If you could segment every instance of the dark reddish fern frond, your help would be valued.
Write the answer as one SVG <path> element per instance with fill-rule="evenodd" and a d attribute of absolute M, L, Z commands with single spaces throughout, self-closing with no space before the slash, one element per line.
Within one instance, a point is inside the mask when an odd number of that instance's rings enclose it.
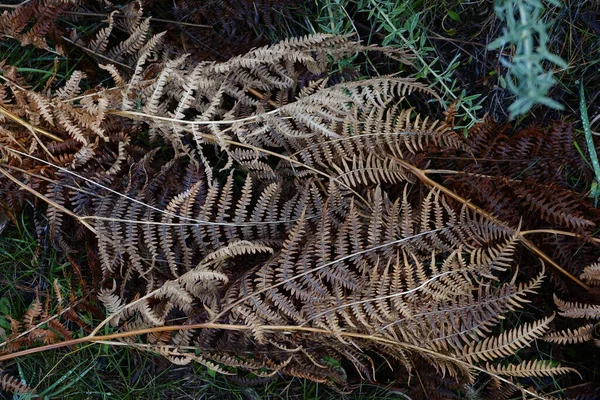
<path fill-rule="evenodd" d="M 0 17 L 0 36 L 6 36 L 11 37 L 19 41 L 22 46 L 32 45 L 41 49 L 48 49 L 50 44 L 47 39 L 49 39 L 54 47 L 61 42 L 62 30 L 57 21 L 68 10 L 72 8 L 73 3 L 67 0 L 34 0 L 32 1 L 24 2 L 18 7 L 13 10 L 5 10 Z"/>
<path fill-rule="evenodd" d="M 444 173 L 438 178 L 449 188 L 465 198 L 470 200 L 495 216 L 525 230 L 557 230 L 575 232 L 581 236 L 576 239 L 541 233 L 531 237 L 532 241 L 545 252 L 552 255 L 572 273 L 578 274 L 583 266 L 597 259 L 598 245 L 590 242 L 600 224 L 600 212 L 586 196 L 587 184 L 593 177 L 592 171 L 575 146 L 578 141 L 572 123 L 560 121 L 545 125 L 539 123 L 513 130 L 509 125 L 501 126 L 488 119 L 470 130 L 465 142 L 468 151 L 450 149 L 430 152 L 428 168 L 458 171 L 452 174 Z M 573 258 L 574 251 L 579 255 Z"/>
<path fill-rule="evenodd" d="M 17 378 L 4 372 L 1 368 L 0 370 L 0 389 L 5 392 L 11 393 L 22 394 L 33 394 L 36 392 L 27 385 L 23 383 Z"/>

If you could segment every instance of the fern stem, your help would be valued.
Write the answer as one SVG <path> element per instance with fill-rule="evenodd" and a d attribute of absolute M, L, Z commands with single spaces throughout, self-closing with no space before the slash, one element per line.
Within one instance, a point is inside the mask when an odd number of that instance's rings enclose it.
<path fill-rule="evenodd" d="M 10 165 L 4 165 L 3 168 L 20 172 L 20 173 L 34 177 L 37 179 L 45 181 L 49 183 L 56 183 L 56 180 L 44 176 L 21 168 Z M 96 194 L 78 187 L 66 184 L 62 185 L 62 187 L 66 188 L 91 196 L 96 196 Z M 87 219 L 84 217 L 79 217 L 83 220 Z"/>
<path fill-rule="evenodd" d="M 86 52 L 111 63 L 118 65 L 131 71 L 133 71 L 132 67 L 126 64 L 120 62 L 112 58 L 106 56 L 102 54 L 96 52 L 76 42 L 75 42 L 64 36 L 60 37 L 68 43 L 79 48 L 83 51 Z"/>
<path fill-rule="evenodd" d="M 0 356 L 0 362 L 20 357 L 54 349 L 73 346 L 86 343 L 98 343 L 111 344 L 110 340 L 136 336 L 145 334 L 197 329 L 215 329 L 239 331 L 245 331 L 256 329 L 275 332 L 276 331 L 283 332 L 290 331 L 312 333 L 333 336 L 375 341 L 383 344 L 392 345 L 426 354 L 462 365 L 464 367 L 488 374 L 511 385 L 516 385 L 512 382 L 486 369 L 462 360 L 452 355 L 448 355 L 407 343 L 367 334 L 340 331 L 336 332 L 319 328 L 296 326 L 278 325 L 253 327 L 246 325 L 242 325 L 211 323 L 199 323 L 197 324 L 164 326 L 99 336 L 89 335 L 85 337 L 24 350 Z M 522 391 L 539 399 L 543 398 L 519 386 Z"/>
<path fill-rule="evenodd" d="M 241 298 L 230 304 L 210 321 L 217 321 L 228 312 L 232 310 L 236 306 L 257 295 L 271 290 L 275 288 L 318 271 L 354 257 L 358 255 L 369 253 L 373 251 L 385 248 L 392 245 L 399 244 L 417 237 L 425 236 L 439 231 L 442 229 L 435 229 L 423 232 L 407 237 L 367 248 L 344 256 L 297 274 L 289 278 L 281 280 L 277 283 L 252 292 L 252 293 Z"/>
<path fill-rule="evenodd" d="M 28 122 L 13 114 L 2 106 L 0 106 L 0 113 L 4 115 L 26 128 L 31 132 L 36 132 L 41 134 L 55 141 L 59 142 L 63 142 L 65 141 L 61 138 L 36 126 L 29 124 Z"/>
<path fill-rule="evenodd" d="M 111 193 L 153 210 L 164 215 L 185 219 L 185 216 L 179 215 L 148 204 L 133 197 L 121 193 L 97 182 L 91 179 L 87 178 L 68 169 L 59 166 L 29 154 L 12 149 L 6 149 L 9 151 L 24 156 L 28 157 L 42 163 L 53 167 L 61 171 L 76 177 L 96 186 Z M 84 221 L 91 219 L 104 220 L 107 218 L 103 218 L 91 216 L 77 216 L 70 214 L 85 225 Z M 196 223 L 201 223 L 209 225 L 222 225 L 222 224 L 199 220 L 187 219 Z M 25 190 L 32 191 L 31 187 Z M 38 197 L 36 192 L 31 192 Z M 95 229 L 91 231 L 95 233 Z M 143 223 L 149 223 L 148 221 Z"/>
<path fill-rule="evenodd" d="M 231 120 L 207 121 L 191 121 L 148 114 L 139 112 L 122 110 L 111 110 L 106 112 L 109 114 L 125 117 L 136 120 L 139 118 L 143 121 L 147 119 L 187 125 L 230 125 L 236 123 L 251 122 L 263 117 L 276 114 L 281 110 L 275 109 L 264 113 L 253 115 L 243 118 Z"/>
<path fill-rule="evenodd" d="M 45 320 L 40 322 L 32 327 L 22 332 L 16 336 L 6 340 L 0 344 L 0 348 L 5 346 L 10 343 L 22 337 L 26 336 L 30 333 L 37 329 L 53 320 L 57 319 L 65 313 L 72 309 L 72 306 L 67 306 L 58 313 L 52 316 Z M 73 306 L 78 304 L 82 301 L 78 299 Z"/>
<path fill-rule="evenodd" d="M 450 270 L 434 276 L 426 280 L 421 284 L 408 290 L 400 292 L 393 293 L 383 296 L 361 300 L 343 304 L 326 310 L 311 316 L 311 317 L 303 322 L 300 326 L 303 327 L 309 322 L 329 313 L 339 310 L 357 305 L 369 303 L 399 297 L 416 292 L 424 288 L 431 283 L 444 277 L 453 274 L 453 273 L 460 274 L 464 273 L 464 270 L 460 269 Z"/>
<path fill-rule="evenodd" d="M 213 142 L 217 144 L 224 142 L 228 144 L 246 148 L 285 160 L 291 164 L 306 168 L 314 173 L 325 177 L 336 182 L 350 191 L 368 207 L 371 208 L 369 201 L 368 201 L 351 187 L 333 176 L 292 158 L 279 153 L 247 144 L 232 140 L 223 138 L 218 138 L 214 135 L 206 134 L 199 134 L 202 138 Z"/>
<path fill-rule="evenodd" d="M 537 229 L 535 230 L 522 231 L 519 233 L 523 236 L 533 234 L 540 234 L 545 233 L 559 235 L 568 236 L 577 238 L 585 240 L 590 240 L 600 244 L 600 238 L 589 237 L 579 234 L 571 232 L 551 229 Z"/>
<path fill-rule="evenodd" d="M 50 206 L 58 209 L 68 215 L 72 217 L 81 223 L 92 232 L 96 235 L 96 230 L 91 225 L 69 210 L 59 204 L 55 202 L 33 189 L 21 182 L 15 178 L 9 173 L 2 168 L 0 168 L 0 173 L 16 184 L 20 187 L 27 191 L 31 193 L 35 196 L 39 198 Z"/>
<path fill-rule="evenodd" d="M 215 28 L 211 25 L 200 24 L 184 22 L 175 20 L 169 20 L 156 18 L 152 17 L 151 20 L 152 21 L 170 24 L 175 25 L 186 26 L 198 28 L 211 29 Z M 87 17 L 96 17 L 109 18 L 108 14 L 88 12 L 68 11 L 63 11 L 64 14 L 69 15 Z M 17 9 L 25 4 L 29 2 L 29 0 L 27 0 L 17 4 L 0 4 L 0 9 Z M 116 14 L 111 17 L 123 19 L 128 18 L 124 15 Z"/>

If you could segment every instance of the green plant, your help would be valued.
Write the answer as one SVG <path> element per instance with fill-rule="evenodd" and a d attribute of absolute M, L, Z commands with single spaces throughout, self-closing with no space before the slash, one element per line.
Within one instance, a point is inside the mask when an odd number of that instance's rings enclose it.
<path fill-rule="evenodd" d="M 354 21 L 366 19 L 371 29 L 366 40 L 369 43 L 376 41 L 384 46 L 396 47 L 409 51 L 412 59 L 412 67 L 401 66 L 393 69 L 413 69 L 411 76 L 424 79 L 439 93 L 445 108 L 452 106 L 456 109 L 455 116 L 457 120 L 455 129 L 469 129 L 481 120 L 477 113 L 481 108 L 482 99 L 480 94 L 470 94 L 458 84 L 455 73 L 460 64 L 457 55 L 444 66 L 435 54 L 435 48 L 430 44 L 425 16 L 427 13 L 422 2 L 412 2 L 397 0 L 342 0 L 340 1 L 319 1 L 320 12 L 316 18 L 318 27 L 312 30 L 334 34 L 358 33 L 359 29 Z M 456 12 L 448 10 L 450 16 L 456 18 Z"/>
<path fill-rule="evenodd" d="M 600 163 L 597 156 L 596 147 L 593 139 L 588 113 L 588 109 L 586 103 L 584 85 L 582 81 L 580 84 L 580 110 L 582 123 L 588 151 L 595 178 L 591 185 L 590 194 L 594 199 L 595 206 L 597 206 L 600 193 Z"/>
<path fill-rule="evenodd" d="M 548 71 L 545 62 L 552 63 L 562 68 L 568 68 L 567 64 L 563 59 L 549 51 L 547 46 L 550 39 L 547 32 L 548 23 L 544 21 L 544 6 L 542 0 L 497 0 L 495 8 L 498 18 L 506 23 L 503 34 L 488 45 L 489 50 L 498 49 L 508 46 L 514 46 L 514 51 L 510 61 L 501 57 L 501 62 L 507 69 L 506 82 L 510 91 L 515 95 L 515 101 L 508 107 L 512 118 L 526 114 L 535 104 L 542 104 L 548 107 L 561 110 L 565 107 L 547 95 L 556 82 L 552 71 Z M 551 4 L 560 8 L 560 0 L 547 0 Z"/>

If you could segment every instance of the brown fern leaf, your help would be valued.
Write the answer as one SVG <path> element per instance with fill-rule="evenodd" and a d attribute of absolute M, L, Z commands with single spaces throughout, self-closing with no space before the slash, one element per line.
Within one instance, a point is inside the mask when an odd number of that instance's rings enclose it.
<path fill-rule="evenodd" d="M 573 125 L 563 122 L 558 122 L 545 129 L 538 125 L 516 131 L 509 136 L 506 128 L 498 127 L 490 121 L 486 121 L 470 131 L 466 144 L 469 148 L 467 154 L 452 154 L 445 162 L 444 167 L 455 168 L 463 173 L 447 177 L 445 181 L 465 196 L 476 200 L 489 211 L 503 219 L 514 223 L 523 218 L 523 226 L 527 229 L 534 229 L 539 226 L 539 221 L 545 221 L 559 227 L 589 232 L 598 222 L 598 214 L 583 199 L 583 195 L 578 193 L 569 180 L 573 176 L 589 177 L 591 171 L 582 163 L 574 145 Z M 453 157 L 458 157 L 455 165 L 448 163 Z"/>
<path fill-rule="evenodd" d="M 512 354 L 517 350 L 526 347 L 530 345 L 532 341 L 542 336 L 548 328 L 548 326 L 553 317 L 549 317 L 531 324 L 523 324 L 516 328 L 505 332 L 501 335 L 494 337 L 489 337 L 482 341 L 477 341 L 464 347 L 462 356 L 470 362 L 478 360 L 483 360 L 494 359 L 500 357 L 505 357 Z"/>
<path fill-rule="evenodd" d="M 593 286 L 600 286 L 600 263 L 595 263 L 585 267 L 583 272 L 580 276 L 580 278 L 590 285 Z"/>
<path fill-rule="evenodd" d="M 0 368 L 0 387 L 3 391 L 11 393 L 22 394 L 33 394 L 36 392 L 31 388 L 23 383 L 18 379 L 12 376 L 7 374 Z"/>
<path fill-rule="evenodd" d="M 442 204 L 438 196 L 432 204 L 424 203 L 424 209 L 415 213 L 406 209 L 397 224 L 385 211 L 381 216 L 374 215 L 372 220 L 361 221 L 359 212 L 350 209 L 347 218 L 336 231 L 330 230 L 328 219 L 323 219 L 315 237 L 307 237 L 306 232 L 311 226 L 301 218 L 282 247 L 282 255 L 244 278 L 229 289 L 236 291 L 226 297 L 233 299 L 232 321 L 242 321 L 253 328 L 252 339 L 246 339 L 248 347 L 253 341 L 285 343 L 289 338 L 268 332 L 268 325 L 275 323 L 289 325 L 309 326 L 324 329 L 343 343 L 348 342 L 365 350 L 374 345 L 368 341 L 344 337 L 344 332 L 349 331 L 399 340 L 423 348 L 434 347 L 438 352 L 461 351 L 469 337 L 452 334 L 452 327 L 459 320 L 463 332 L 482 331 L 498 317 L 495 311 L 488 314 L 474 301 L 471 305 L 467 298 L 472 292 L 472 284 L 465 275 L 488 275 L 492 270 L 505 268 L 502 254 L 510 254 L 510 243 L 498 251 L 477 250 L 468 257 L 456 252 L 447 257 L 440 268 L 436 267 L 435 253 L 456 246 L 462 229 L 475 229 L 476 221 L 464 216 L 449 219 L 464 221 L 466 225 L 456 226 L 428 225 L 431 233 L 393 240 L 402 234 L 392 230 L 389 237 L 370 236 L 368 232 L 387 232 L 387 222 L 398 228 L 411 223 L 409 215 L 421 215 L 425 224 L 425 215 Z M 384 353 L 401 360 L 406 358 L 397 347 L 383 345 Z M 362 355 L 353 361 L 360 371 L 369 371 L 368 361 Z M 312 349 L 310 336 L 306 336 L 303 348 Z M 350 356 L 345 346 L 335 346 L 346 357 Z M 387 204 L 382 209 L 397 213 L 399 209 Z M 436 220 L 443 224 L 444 218 L 432 218 L 431 225 Z M 539 337 L 540 325 L 534 327 L 535 335 Z M 474 244 L 465 243 L 464 248 L 471 248 Z M 523 343 L 517 342 L 515 348 L 523 347 Z M 386 200 L 376 198 L 373 203 L 381 202 Z M 492 346 L 484 346 L 493 354 Z M 479 261 L 471 265 L 468 259 Z M 494 358 L 506 354 L 494 353 Z M 475 253 L 484 257 L 473 258 Z M 438 305 L 438 301 L 443 302 L 444 308 Z M 335 242 L 335 250 L 329 248 Z M 443 211 L 453 213 L 450 208 Z M 429 231 L 422 226 L 422 232 Z"/>
<path fill-rule="evenodd" d="M 600 318 L 600 305 L 586 304 L 574 302 L 567 302 L 560 299 L 555 294 L 554 299 L 555 303 L 559 309 L 559 314 L 565 317 L 572 318 L 578 318 L 595 319 Z"/>
<path fill-rule="evenodd" d="M 32 45 L 38 48 L 44 49 L 48 49 L 49 45 L 46 40 L 46 35 L 55 41 L 61 37 L 62 31 L 57 25 L 56 20 L 68 10 L 72 7 L 72 2 L 68 0 L 35 0 L 22 3 L 12 11 L 8 10 L 3 12 L 0 18 L 0 36 L 7 37 L 12 37 L 19 41 L 22 46 Z"/>
<path fill-rule="evenodd" d="M 548 334 L 542 338 L 543 340 L 554 343 L 562 344 L 566 344 L 581 343 L 593 340 L 598 327 L 593 324 L 587 324 L 576 329 L 572 331 L 569 328 L 563 331 L 555 332 Z"/>
<path fill-rule="evenodd" d="M 498 366 L 493 366 L 488 363 L 486 366 L 487 371 L 500 375 L 518 377 L 526 377 L 535 376 L 539 377 L 559 375 L 573 372 L 578 373 L 575 369 L 558 365 L 554 365 L 553 363 L 541 360 L 533 360 L 529 361 L 526 361 L 517 365 L 513 364 Z"/>
<path fill-rule="evenodd" d="M 528 239 L 572 274 L 579 275 L 584 267 L 597 259 L 598 247 L 591 241 L 600 222 L 600 215 L 586 196 L 586 188 L 577 183 L 577 179 L 590 179 L 591 169 L 583 163 L 574 143 L 578 143 L 571 123 L 560 121 L 544 126 L 538 124 L 512 131 L 509 126 L 499 126 L 488 120 L 473 128 L 463 143 L 469 150 L 456 147 L 441 151 L 435 150 L 425 157 L 429 161 L 428 168 L 439 175 L 445 186 L 512 226 L 521 226 L 522 230 L 532 232 Z M 571 237 L 551 234 L 552 230 L 576 232 L 580 237 Z M 560 279 L 553 279 L 557 290 L 566 289 Z"/>
<path fill-rule="evenodd" d="M 42 311 L 42 304 L 37 297 L 32 304 L 23 317 L 24 326 L 26 329 L 30 329 L 34 327 L 34 321 L 41 315 Z"/>

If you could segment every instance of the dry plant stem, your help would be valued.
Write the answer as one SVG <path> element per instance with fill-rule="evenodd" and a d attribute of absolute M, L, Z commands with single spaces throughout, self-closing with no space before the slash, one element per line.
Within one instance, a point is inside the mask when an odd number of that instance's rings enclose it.
<path fill-rule="evenodd" d="M 4 81 L 10 85 L 13 86 L 22 91 L 27 91 L 27 89 L 26 89 L 12 81 L 1 75 L 0 74 L 0 79 Z"/>
<path fill-rule="evenodd" d="M 184 330 L 201 329 L 215 329 L 239 331 L 246 331 L 257 328 L 244 325 L 223 324 L 207 323 L 201 323 L 197 324 L 165 326 L 99 336 L 89 335 L 85 337 L 25 350 L 1 356 L 0 357 L 0 362 L 24 356 L 54 349 L 86 343 L 102 342 L 106 344 L 111 344 L 110 341 L 114 339 L 118 339 L 146 334 Z M 393 345 L 443 358 L 449 361 L 462 364 L 465 367 L 489 374 L 492 374 L 485 369 L 476 366 L 461 360 L 434 351 L 409 344 L 371 335 L 349 332 L 332 332 L 324 329 L 318 328 L 296 326 L 264 325 L 259 327 L 261 330 L 274 332 L 277 331 L 302 332 L 336 336 L 340 335 L 344 337 L 359 339 L 370 340 L 390 345 Z M 491 375 L 509 384 L 514 385 L 510 380 L 507 380 L 495 374 Z M 525 389 L 521 389 L 526 393 L 534 396 L 539 399 L 543 398 Z"/>
<path fill-rule="evenodd" d="M 35 140 L 40 146 L 44 152 L 48 155 L 51 160 L 56 161 L 57 161 L 56 157 L 51 153 L 47 147 L 40 139 L 36 134 L 35 131 L 30 131 L 31 134 Z"/>
<path fill-rule="evenodd" d="M 164 215 L 186 219 L 187 223 L 182 222 L 170 223 L 132 220 L 93 216 L 76 216 L 78 221 L 99 220 L 119 222 L 138 223 L 146 225 L 179 226 L 209 225 L 216 226 L 251 226 L 260 225 L 260 222 L 244 223 L 239 223 L 213 222 L 204 220 L 187 218 L 178 214 L 169 212 L 153 206 L 109 188 L 99 183 L 75 173 L 67 169 L 53 164 L 49 162 L 26 153 L 11 149 L 6 149 L 10 152 L 13 152 L 22 156 L 30 158 L 81 179 L 118 196 L 125 198 L 133 202 L 149 208 Z M 40 179 L 53 182 L 51 179 L 25 171 L 19 168 L 7 165 L 3 167 L 14 170 L 30 175 L 33 175 Z M 286 220 L 280 220 L 265 222 L 262 224 L 277 224 L 294 222 L 298 219 L 288 219 Z M 63 186 L 90 195 L 94 195 L 79 188 L 73 187 L 68 184 Z M 312 215 L 307 218 L 313 218 L 318 215 Z"/>
<path fill-rule="evenodd" d="M 29 131 L 35 140 L 46 153 L 52 160 L 56 161 L 56 158 L 54 156 L 36 134 L 36 132 L 40 133 L 58 142 L 62 142 L 64 140 L 40 128 L 30 124 L 26 121 L 20 118 L 4 108 L 5 107 L 0 106 L 0 114 L 3 114 L 24 127 Z M 10 84 L 15 86 L 24 91 L 24 89 L 3 77 L 1 78 Z M 22 146 L 19 144 L 20 148 Z"/>
<path fill-rule="evenodd" d="M 535 229 L 537 230 L 520 231 L 520 235 L 524 236 L 532 234 L 540 234 L 545 233 L 558 235 L 575 237 L 581 239 L 590 240 L 600 244 L 600 238 L 587 237 L 583 235 L 567 231 L 558 230 L 552 229 Z M 461 171 L 445 170 L 431 169 L 421 171 L 426 175 L 431 174 L 450 174 L 454 175 L 459 174 L 464 174 L 479 177 L 489 177 L 491 176 L 480 174 L 474 174 L 468 173 Z M 516 179 L 509 179 L 509 182 L 522 182 Z"/>
<path fill-rule="evenodd" d="M 22 333 L 11 339 L 0 343 L 0 348 L 14 341 L 15 340 L 27 335 L 31 332 L 37 329 L 51 321 L 58 318 L 59 317 L 71 309 L 72 306 L 68 306 L 63 309 L 60 313 L 56 314 L 49 318 L 39 323 L 27 330 L 22 332 Z M 80 301 L 78 301 L 74 304 L 76 305 L 80 303 Z"/>
<path fill-rule="evenodd" d="M 210 25 L 199 24 L 184 22 L 173 20 L 169 20 L 156 18 L 152 17 L 151 21 L 159 22 L 176 25 L 208 29 L 214 29 L 214 27 Z M 70 15 L 76 16 L 93 17 L 101 17 L 108 18 L 110 15 L 99 13 L 91 13 L 71 11 L 66 11 L 65 14 Z M 113 18 L 120 18 L 124 19 L 126 16 L 115 14 L 117 15 L 113 15 Z"/>
<path fill-rule="evenodd" d="M 356 301 L 331 308 L 323 312 L 318 313 L 312 316 L 300 325 L 300 326 L 304 327 L 307 323 L 331 312 L 339 310 L 357 305 L 398 297 L 416 292 L 421 289 L 425 288 L 429 284 L 445 276 L 451 275 L 453 273 L 462 273 L 465 271 L 461 270 L 456 271 L 452 270 L 434 276 L 428 279 L 421 284 L 409 290 L 399 292 L 384 296 L 380 296 L 364 300 Z M 381 332 L 380 328 L 377 332 Z M 395 324 L 396 322 L 392 323 Z M 388 326 L 384 327 L 387 328 Z"/>
<path fill-rule="evenodd" d="M 64 140 L 57 136 L 53 134 L 35 126 L 30 124 L 26 121 L 13 114 L 9 111 L 4 108 L 5 107 L 0 106 L 0 114 L 4 115 L 23 126 L 32 132 L 36 132 L 41 134 L 55 141 L 60 142 L 64 142 Z"/>
<path fill-rule="evenodd" d="M 67 169 L 56 165 L 29 154 L 12 149 L 6 149 L 9 151 L 25 157 L 28 157 L 44 164 L 54 167 L 63 172 L 70 174 L 87 182 L 97 186 L 109 192 L 127 199 L 133 202 L 149 208 L 162 214 L 177 217 L 182 217 L 182 216 L 168 212 L 157 207 L 152 206 L 134 198 L 121 193 L 101 184 Z M 78 221 L 83 222 L 92 219 L 96 219 L 101 220 L 101 218 L 90 216 L 74 216 Z M 212 223 L 208 221 L 192 220 L 192 222 L 216 225 L 223 225 L 223 223 Z M 95 229 L 91 231 L 95 233 Z M 144 221 L 145 224 L 149 222 Z"/>
<path fill-rule="evenodd" d="M 122 63 L 93 51 L 88 48 L 77 43 L 69 39 L 64 36 L 60 37 L 67 42 L 99 58 L 101 58 L 111 63 L 116 64 L 122 67 L 133 71 L 133 68 L 128 65 Z"/>
<path fill-rule="evenodd" d="M 342 261 L 347 260 L 361 254 L 363 254 L 387 247 L 393 245 L 398 244 L 413 238 L 427 235 L 439 231 L 439 229 L 436 229 L 427 231 L 416 234 L 408 238 L 403 238 L 390 242 L 385 243 L 355 252 L 305 271 L 283 280 L 275 284 L 256 291 L 249 295 L 243 297 L 230 304 L 210 321 L 212 322 L 217 321 L 236 306 L 242 303 L 252 297 L 262 293 L 266 292 L 307 275 L 331 266 Z M 432 282 L 433 278 L 425 282 L 427 283 Z M 102 324 L 107 323 L 104 320 Z M 439 276 L 433 277 L 438 278 Z"/>
<path fill-rule="evenodd" d="M 583 236 L 583 235 L 571 232 L 559 230 L 549 229 L 537 229 L 535 230 L 522 231 L 519 233 L 523 236 L 533 234 L 552 234 L 557 235 L 568 236 L 586 240 L 590 240 L 600 244 L 600 238 L 588 237 Z"/>
<path fill-rule="evenodd" d="M 92 232 L 96 235 L 96 230 L 90 224 L 83 220 L 81 218 L 64 207 L 54 202 L 33 189 L 21 182 L 15 178 L 9 173 L 2 168 L 0 168 L 0 173 L 16 184 L 23 189 L 31 193 L 45 202 L 49 205 L 56 208 L 60 210 L 66 214 L 72 217 L 81 223 Z"/>
<path fill-rule="evenodd" d="M 213 29 L 214 27 L 210 25 L 199 24 L 183 22 L 174 20 L 168 20 L 156 18 L 152 18 L 151 21 L 161 22 L 170 24 L 193 27 L 209 29 Z M 65 11 L 64 14 L 76 16 L 91 17 L 100 17 L 107 18 L 110 16 L 108 14 L 85 12 L 69 11 Z M 0 4 L 0 9 L 16 9 L 29 2 L 29 0 L 23 2 L 19 4 L 14 5 Z M 126 16 L 121 15 L 113 15 L 113 18 L 120 18 L 124 19 Z"/>
<path fill-rule="evenodd" d="M 215 329 L 241 331 L 246 331 L 254 328 L 246 325 L 221 324 L 217 323 L 200 323 L 198 324 L 163 326 L 107 335 L 95 336 L 94 331 L 89 335 L 82 338 L 75 339 L 28 349 L 0 356 L 0 362 L 28 355 L 59 348 L 72 346 L 85 343 L 90 343 L 130 337 L 152 333 L 168 332 L 181 330 L 202 329 Z M 291 326 L 262 326 L 259 328 L 268 331 L 300 331 L 314 333 L 330 334 L 334 335 L 337 334 L 323 329 L 309 327 Z M 362 334 L 349 332 L 340 332 L 342 336 L 372 340 L 388 344 L 397 344 L 399 343 L 389 339 Z"/>
<path fill-rule="evenodd" d="M 248 92 L 249 92 L 263 101 L 265 101 L 270 105 L 276 108 L 278 108 L 279 107 L 277 103 L 276 102 L 272 100 L 267 98 L 264 94 L 257 90 L 252 88 L 247 88 Z"/>
<path fill-rule="evenodd" d="M 95 93 L 85 94 L 79 96 L 68 98 L 69 99 L 60 100 L 61 103 L 71 103 L 85 98 L 94 97 L 98 95 L 99 93 L 97 92 L 93 92 Z M 122 86 L 116 86 L 108 88 L 103 88 L 101 92 L 100 93 L 104 93 L 116 90 L 122 90 L 125 88 Z"/>
<path fill-rule="evenodd" d="M 119 110 L 107 110 L 106 114 L 110 114 L 137 120 L 143 121 L 148 119 L 173 123 L 184 125 L 229 125 L 235 123 L 251 122 L 269 115 L 274 115 L 280 112 L 279 108 L 261 114 L 253 115 L 243 118 L 230 120 L 208 121 L 192 121 L 165 117 L 133 111 Z"/>
<path fill-rule="evenodd" d="M 395 160 L 416 175 L 418 179 L 429 186 L 437 188 L 447 195 L 464 204 L 470 209 L 483 216 L 498 225 L 514 231 L 516 230 L 505 223 L 472 203 L 468 200 L 460 196 L 444 186 L 436 182 L 427 176 L 426 172 L 401 159 L 395 158 Z M 555 262 L 547 255 L 530 241 L 524 237 L 523 232 L 515 232 L 520 238 L 521 243 L 544 261 L 552 265 L 555 269 L 580 286 L 589 291 L 590 287 L 579 279 L 567 271 Z M 553 231 L 554 234 L 560 231 Z M 527 232 L 532 234 L 532 231 Z"/>
<path fill-rule="evenodd" d="M 17 4 L 14 4 L 0 5 L 0 8 L 9 9 L 16 9 L 30 2 L 32 0 L 25 0 Z"/>
<path fill-rule="evenodd" d="M 9 165 L 4 165 L 3 168 L 20 172 L 20 173 L 28 175 L 47 182 L 50 183 L 54 183 L 56 182 L 52 179 L 39 174 L 33 173 L 24 169 Z M 62 185 L 62 187 L 70 189 L 90 196 L 94 196 L 95 194 L 89 191 L 87 191 L 81 188 L 70 185 Z M 85 217 L 79 217 L 83 220 L 85 220 Z"/>

